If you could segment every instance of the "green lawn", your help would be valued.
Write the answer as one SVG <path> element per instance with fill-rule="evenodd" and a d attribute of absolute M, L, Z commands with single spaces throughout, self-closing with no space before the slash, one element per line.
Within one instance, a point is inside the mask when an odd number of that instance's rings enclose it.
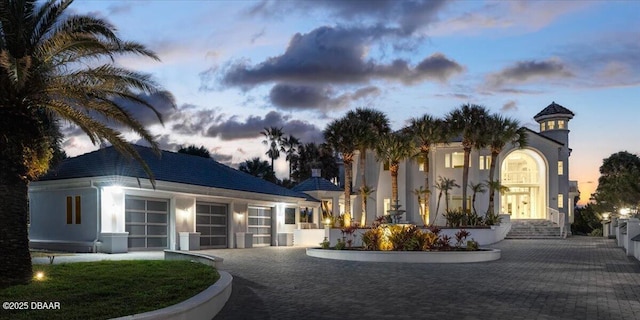
<path fill-rule="evenodd" d="M 105 319 L 139 313 L 158 309 L 178 303 L 187 299 L 206 289 L 218 279 L 219 275 L 215 269 L 202 264 L 188 261 L 135 260 L 131 261 L 111 261 L 87 262 L 33 266 L 34 272 L 42 271 L 45 277 L 41 280 L 33 280 L 31 284 L 12 287 L 0 290 L 0 302 L 3 302 L 3 307 L 0 311 L 0 319 Z M 59 302 L 60 310 L 5 310 L 4 306 L 5 302 L 27 302 L 28 307 L 37 306 L 32 302 Z"/>

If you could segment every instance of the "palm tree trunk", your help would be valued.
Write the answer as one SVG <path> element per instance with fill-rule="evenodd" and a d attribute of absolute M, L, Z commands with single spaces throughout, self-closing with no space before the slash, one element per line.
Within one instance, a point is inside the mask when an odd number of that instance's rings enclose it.
<path fill-rule="evenodd" d="M 449 195 L 447 191 L 445 191 L 445 212 L 448 212 L 449 210 Z"/>
<path fill-rule="evenodd" d="M 26 181 L 19 180 L 13 184 L 9 184 L 4 179 L 0 184 L 0 226 L 0 288 L 17 284 L 28 284 L 32 277 L 32 267 L 29 246 L 27 218 L 28 214 L 28 186 Z M 7 167 L 2 170 L 8 170 Z"/>
<path fill-rule="evenodd" d="M 494 175 L 495 177 L 495 170 L 498 153 L 492 151 L 491 155 L 491 159 L 489 177 L 490 181 L 492 182 L 496 181 Z M 494 213 L 494 200 L 496 189 L 495 191 L 493 183 L 489 183 L 489 203 L 487 213 L 495 214 Z"/>
<path fill-rule="evenodd" d="M 351 211 L 350 213 L 351 202 L 350 198 L 351 192 L 352 170 L 352 161 L 344 161 L 345 171 L 345 185 L 344 194 L 345 198 L 344 201 L 345 205 L 344 214 L 344 226 L 350 226 L 351 220 Z"/>
<path fill-rule="evenodd" d="M 425 188 L 427 192 L 425 193 L 423 214 L 424 216 L 425 224 L 429 224 L 430 206 L 430 198 L 431 192 L 430 194 L 429 175 L 429 164 L 430 166 L 429 157 L 429 151 L 427 151 L 423 153 L 424 160 L 425 184 Z"/>
<path fill-rule="evenodd" d="M 466 203 L 467 195 L 468 178 L 469 174 L 469 165 L 471 148 L 464 148 L 464 165 L 463 172 L 462 193 L 462 210 L 465 214 L 467 211 L 467 201 Z"/>
<path fill-rule="evenodd" d="M 435 225 L 437 221 L 437 219 L 439 212 L 439 208 L 441 200 L 442 194 L 443 193 L 441 190 L 438 196 L 436 211 L 436 215 L 435 215 L 433 224 Z"/>
<path fill-rule="evenodd" d="M 360 188 L 362 188 L 366 186 L 366 177 L 365 173 L 366 159 L 366 150 L 362 151 L 361 149 L 359 160 L 359 172 L 360 170 L 361 181 Z M 367 195 L 363 194 L 360 195 L 364 198 L 362 199 L 361 218 L 361 225 L 364 226 L 366 221 L 366 201 L 365 197 L 367 197 Z"/>
<path fill-rule="evenodd" d="M 478 214 L 477 213 L 475 205 L 476 196 L 476 192 L 474 192 L 472 196 L 472 206 L 474 214 Z"/>
<path fill-rule="evenodd" d="M 390 171 L 392 179 L 392 204 L 397 204 L 398 202 L 398 165 L 392 165 L 394 164 L 390 165 Z"/>

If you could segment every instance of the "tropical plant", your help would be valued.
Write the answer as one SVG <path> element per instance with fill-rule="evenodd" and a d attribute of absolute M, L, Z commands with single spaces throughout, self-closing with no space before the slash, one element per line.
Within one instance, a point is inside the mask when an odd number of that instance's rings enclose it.
<path fill-rule="evenodd" d="M 480 183 L 474 184 L 473 182 L 469 182 L 469 187 L 473 193 L 472 196 L 472 204 L 473 212 L 477 214 L 476 205 L 475 207 L 477 193 L 484 193 L 487 191 L 486 187 L 484 183 Z"/>
<path fill-rule="evenodd" d="M 391 177 L 392 203 L 398 203 L 398 175 L 399 165 L 402 160 L 409 158 L 412 154 L 414 148 L 410 136 L 403 132 L 393 132 L 395 133 L 390 133 L 381 137 L 376 147 L 377 160 L 383 163 L 388 163 Z"/>
<path fill-rule="evenodd" d="M 275 173 L 274 164 L 274 160 L 277 160 L 280 156 L 280 152 L 282 143 L 283 133 L 282 128 L 274 127 L 273 126 L 269 128 L 264 127 L 264 131 L 259 132 L 266 138 L 261 142 L 265 145 L 268 146 L 268 150 L 265 154 L 271 159 L 271 168 Z"/>
<path fill-rule="evenodd" d="M 336 250 L 344 250 L 346 246 L 346 241 L 341 240 L 343 239 L 338 238 L 336 244 L 334 248 Z"/>
<path fill-rule="evenodd" d="M 142 96 L 163 94 L 160 86 L 148 75 L 117 66 L 114 59 L 118 56 L 132 54 L 159 61 L 157 55 L 139 43 L 120 40 L 113 26 L 104 19 L 89 15 L 79 15 L 69 10 L 72 0 L 48 1 L 16 0 L 2 0 L 0 4 L 0 151 L 0 221 L 0 286 L 28 283 L 33 278 L 27 228 L 28 203 L 27 196 L 29 182 L 47 170 L 49 161 L 53 156 L 54 142 L 50 135 L 52 123 L 61 119 L 77 126 L 88 135 L 93 144 L 97 144 L 108 141 L 120 152 L 140 162 L 154 185 L 153 175 L 138 153 L 112 125 L 131 129 L 159 153 L 158 144 L 148 130 L 131 113 L 131 108 L 147 108 L 161 120 L 160 113 Z M 167 102 L 175 106 L 170 94 L 164 93 Z"/>
<path fill-rule="evenodd" d="M 489 206 L 487 211 L 487 215 L 491 214 L 496 215 L 497 215 L 493 209 L 494 196 L 496 191 L 501 195 L 505 194 L 505 193 L 509 192 L 509 188 L 508 187 L 501 184 L 500 180 L 489 180 L 485 181 L 485 183 L 489 188 L 490 190 L 494 190 L 494 192 L 490 192 L 489 197 Z"/>
<path fill-rule="evenodd" d="M 426 193 L 430 194 L 429 172 L 430 168 L 430 160 L 431 156 L 430 151 L 433 146 L 442 143 L 448 143 L 452 136 L 448 125 L 442 120 L 426 114 L 419 118 L 411 118 L 409 126 L 405 129 L 413 138 L 418 151 L 415 157 L 423 161 L 424 168 L 425 182 L 424 186 Z M 428 220 L 430 207 L 428 196 L 424 198 L 424 211 L 422 214 L 425 224 L 429 224 Z"/>
<path fill-rule="evenodd" d="M 413 190 L 412 193 L 416 195 L 419 209 L 420 216 L 422 217 L 424 225 L 429 225 L 429 210 L 428 210 L 430 190 L 426 189 L 422 186 L 418 188 Z"/>
<path fill-rule="evenodd" d="M 466 239 L 470 234 L 467 230 L 461 229 L 455 233 L 456 244 L 454 245 L 458 248 L 460 248 Z"/>
<path fill-rule="evenodd" d="M 489 117 L 488 111 L 482 106 L 466 104 L 451 112 L 447 115 L 446 120 L 452 131 L 462 137 L 462 146 L 464 151 L 463 174 L 462 186 L 466 186 L 462 190 L 462 210 L 467 211 L 467 189 L 469 174 L 470 154 L 473 148 L 478 149 L 484 148 L 488 143 L 488 136 L 486 131 L 487 125 L 487 120 Z"/>
<path fill-rule="evenodd" d="M 350 197 L 351 193 L 352 168 L 354 157 L 354 153 L 356 149 L 355 130 L 356 129 L 347 118 L 341 118 L 333 121 L 326 127 L 323 133 L 326 142 L 332 149 L 339 153 L 343 161 L 345 174 L 344 189 L 344 201 L 345 205 L 344 220 L 346 225 L 349 225 L 351 221 L 351 201 Z"/>
<path fill-rule="evenodd" d="M 375 189 L 374 189 L 369 186 L 365 185 L 360 187 L 359 192 L 361 199 L 362 211 L 360 224 L 361 226 L 365 226 L 366 224 L 367 210 L 367 201 L 375 191 Z"/>
<path fill-rule="evenodd" d="M 292 179 L 292 167 L 298 157 L 297 153 L 300 147 L 300 143 L 299 139 L 291 135 L 290 135 L 285 138 L 282 138 L 281 143 L 281 151 L 285 153 L 286 157 L 285 158 L 289 165 L 289 179 Z"/>
<path fill-rule="evenodd" d="M 520 126 L 519 122 L 517 120 L 494 114 L 488 118 L 486 130 L 489 136 L 488 143 L 491 153 L 489 181 L 497 181 L 495 176 L 497 159 L 498 156 L 502 151 L 507 143 L 510 143 L 516 145 L 520 148 L 524 148 L 527 144 L 527 132 L 525 128 Z M 495 213 L 494 206 L 494 200 L 495 192 L 498 191 L 493 184 L 489 184 L 489 201 L 488 212 Z"/>
<path fill-rule="evenodd" d="M 327 237 L 324 237 L 323 241 L 320 244 L 322 249 L 329 249 L 330 245 L 330 242 Z"/>
<path fill-rule="evenodd" d="M 267 160 L 262 160 L 258 157 L 254 157 L 253 159 L 247 160 L 239 165 L 238 170 L 247 173 L 253 176 L 275 183 L 278 182 L 274 172 L 269 164 Z"/>
<path fill-rule="evenodd" d="M 434 224 L 437 223 L 437 218 L 439 213 L 440 201 L 443 194 L 445 195 L 445 212 L 449 211 L 449 191 L 455 187 L 460 187 L 455 181 L 455 179 L 444 178 L 440 175 L 437 182 L 434 186 L 439 190 L 439 192 L 436 210 L 436 214 L 434 220 Z"/>
<path fill-rule="evenodd" d="M 181 147 L 178 151 L 178 153 L 187 154 L 193 155 L 205 158 L 211 158 L 211 157 L 210 153 L 206 147 L 202 146 L 198 147 L 194 145 L 190 145 L 186 147 Z"/>
<path fill-rule="evenodd" d="M 450 227 L 458 227 L 463 226 L 466 219 L 466 213 L 460 210 L 446 210 L 444 216 L 446 220 L 446 225 Z"/>
<path fill-rule="evenodd" d="M 373 228 L 366 230 L 362 235 L 362 241 L 364 250 L 368 250 L 372 251 L 375 250 L 379 250 L 380 242 L 381 237 L 382 235 L 379 228 Z"/>
<path fill-rule="evenodd" d="M 367 186 L 365 170 L 367 150 L 374 148 L 380 137 L 390 132 L 389 121 L 387 117 L 384 113 L 374 109 L 366 108 L 356 108 L 356 110 L 349 111 L 346 116 L 347 121 L 349 121 L 354 128 L 354 136 L 356 148 L 359 153 L 359 164 L 358 171 L 360 174 L 360 189 Z M 361 214 L 364 215 L 366 214 L 366 209 L 363 207 Z M 360 220 L 366 222 L 366 215 Z"/>

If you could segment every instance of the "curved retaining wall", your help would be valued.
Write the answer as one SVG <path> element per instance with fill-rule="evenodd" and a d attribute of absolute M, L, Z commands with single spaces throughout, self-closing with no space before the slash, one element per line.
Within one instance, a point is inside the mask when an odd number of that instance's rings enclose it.
<path fill-rule="evenodd" d="M 143 313 L 122 317 L 115 319 L 182 319 L 186 320 L 197 319 L 212 319 L 218 314 L 230 297 L 232 289 L 232 276 L 227 272 L 219 271 L 220 277 L 217 282 L 195 296 L 180 303 L 161 309 Z M 211 256 L 193 253 L 165 250 L 165 260 L 189 260 L 194 261 L 212 266 L 222 263 L 222 258 Z"/>
<path fill-rule="evenodd" d="M 501 255 L 501 251 L 497 249 L 482 249 L 482 251 L 370 251 L 348 250 L 318 249 L 320 248 L 308 248 L 306 252 L 308 256 L 320 258 L 353 261 L 378 262 L 422 263 L 467 263 L 492 261 L 500 259 Z"/>

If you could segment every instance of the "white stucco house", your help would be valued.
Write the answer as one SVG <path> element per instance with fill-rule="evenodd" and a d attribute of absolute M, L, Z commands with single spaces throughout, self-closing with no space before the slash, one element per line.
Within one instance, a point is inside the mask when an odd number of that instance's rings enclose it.
<path fill-rule="evenodd" d="M 533 117 L 539 125 L 539 131 L 527 129 L 528 139 L 527 146 L 522 149 L 508 144 L 499 155 L 496 173 L 503 185 L 509 187 L 509 192 L 495 197 L 495 209 L 497 214 L 509 214 L 511 220 L 526 219 L 546 219 L 565 226 L 566 230 L 573 219 L 573 199 L 578 196 L 577 183 L 569 180 L 569 160 L 571 152 L 569 145 L 569 122 L 574 117 L 574 113 L 560 105 L 553 102 Z M 439 176 L 455 179 L 458 184 L 462 184 L 463 164 L 463 149 L 460 141 L 452 141 L 448 144 L 438 145 L 432 148 L 429 172 L 429 179 L 431 192 L 429 204 L 429 224 L 435 223 L 438 192 L 434 186 Z M 425 184 L 424 161 L 408 160 L 400 164 L 398 181 L 399 189 L 399 202 L 406 211 L 403 220 L 422 225 L 417 199 L 412 191 Z M 377 162 L 374 152 L 368 152 L 366 160 L 366 182 L 376 191 L 367 205 L 367 221 L 371 222 L 376 216 L 389 210 L 391 194 L 391 175 L 382 163 Z M 490 149 L 472 151 L 470 159 L 469 181 L 476 183 L 489 181 Z M 462 206 L 462 188 L 453 188 L 450 193 L 450 208 L 458 208 Z M 489 199 L 488 193 L 478 195 L 476 206 L 479 214 L 483 215 L 487 211 Z M 358 166 L 360 160 L 356 158 L 353 163 L 354 191 L 361 186 L 361 178 Z M 362 210 L 360 200 L 352 201 L 352 209 L 355 221 L 359 221 Z M 437 225 L 444 225 L 444 199 L 442 200 L 439 210 Z M 472 192 L 468 190 L 468 204 L 470 209 Z"/>
<path fill-rule="evenodd" d="M 154 189 L 140 163 L 124 158 L 112 146 L 65 160 L 59 166 L 37 181 L 31 183 L 29 189 L 30 213 L 30 247 L 35 248 L 83 252 L 101 252 L 117 253 L 138 250 L 229 248 L 253 246 L 291 245 L 294 228 L 300 228 L 301 211 L 309 223 L 320 221 L 320 202 L 307 194 L 287 189 L 223 165 L 211 159 L 165 151 L 159 157 L 148 147 L 134 146 L 155 175 L 156 185 Z"/>

